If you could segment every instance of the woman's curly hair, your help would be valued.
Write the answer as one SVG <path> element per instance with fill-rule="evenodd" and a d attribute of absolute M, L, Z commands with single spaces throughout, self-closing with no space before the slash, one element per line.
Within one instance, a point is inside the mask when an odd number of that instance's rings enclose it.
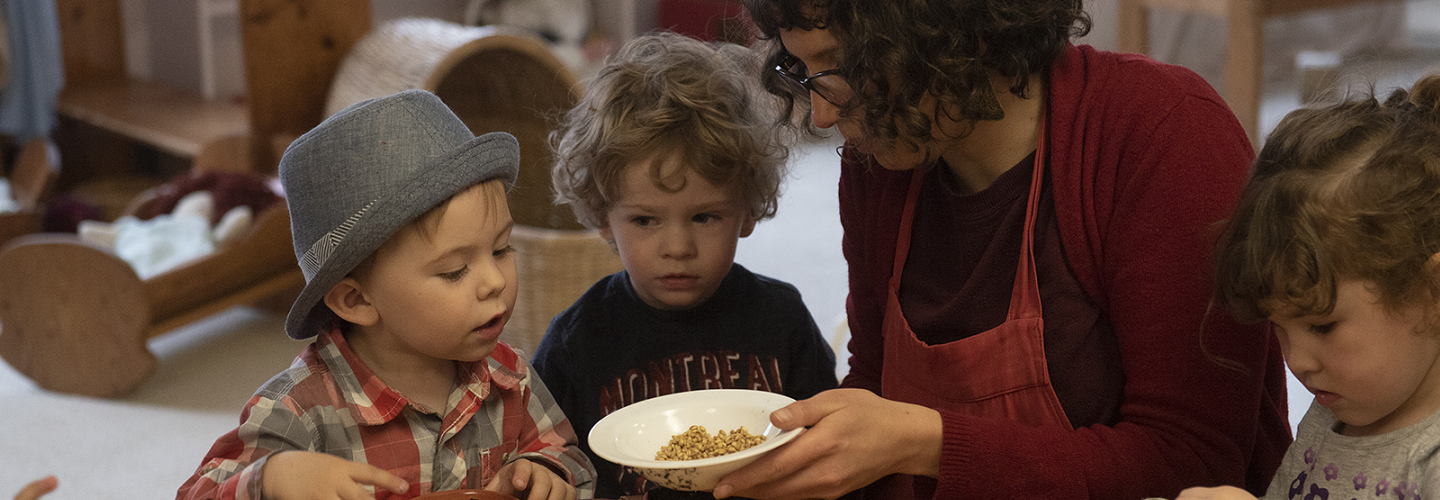
<path fill-rule="evenodd" d="M 1296 110 L 1287 115 L 1270 135 L 1255 164 L 1254 174 L 1220 239 L 1216 256 L 1217 300 L 1243 319 L 1260 321 L 1275 313 L 1276 307 L 1293 307 L 1303 314 L 1324 314 L 1334 309 L 1338 282 L 1358 279 L 1372 284 L 1383 305 L 1392 312 L 1414 306 L 1427 312 L 1428 326 L 1435 326 L 1435 304 L 1440 301 L 1440 270 L 1431 258 L 1440 253 L 1440 73 L 1419 80 L 1409 91 L 1397 90 L 1383 101 L 1368 95 L 1320 108 Z"/>
<path fill-rule="evenodd" d="M 556 204 L 569 204 L 580 222 L 590 228 L 606 227 L 605 215 L 614 204 L 624 169 L 646 163 L 657 188 L 673 192 L 682 188 L 662 182 L 666 163 L 674 161 L 717 186 L 734 187 L 752 218 L 762 221 L 775 215 L 783 179 L 788 173 L 787 161 L 793 133 L 778 124 L 776 100 L 757 86 L 761 56 L 745 46 L 721 42 L 704 42 L 678 34 L 661 32 L 635 38 L 624 46 L 594 77 L 585 82 L 588 88 L 580 102 L 562 117 L 549 142 L 557 160 L 551 172 Z"/>
<path fill-rule="evenodd" d="M 1013 82 L 1009 92 L 1026 97 L 1029 77 L 1044 72 L 1076 36 L 1087 34 L 1092 24 L 1080 0 L 743 0 L 770 52 L 766 66 L 773 69 L 788 55 L 777 39 L 781 30 L 827 29 L 839 45 L 838 70 L 856 92 L 856 98 L 846 105 L 846 113 L 862 112 L 861 121 L 877 138 L 892 139 L 903 136 L 928 138 L 933 124 L 925 111 L 937 116 L 942 110 L 948 118 L 962 123 L 1003 118 L 987 71 L 993 71 Z M 785 120 L 808 111 L 809 101 L 794 94 L 792 84 L 771 70 L 763 75 L 766 89 L 784 99 Z M 935 110 L 920 109 L 921 98 L 928 93 L 936 97 Z"/>

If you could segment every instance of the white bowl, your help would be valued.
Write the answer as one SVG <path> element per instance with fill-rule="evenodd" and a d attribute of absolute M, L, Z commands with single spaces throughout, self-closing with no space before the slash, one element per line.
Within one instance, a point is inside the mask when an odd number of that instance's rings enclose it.
<path fill-rule="evenodd" d="M 638 402 L 622 408 L 602 418 L 590 431 L 588 438 L 592 451 L 606 460 L 632 468 L 649 480 L 669 489 L 688 491 L 710 491 L 724 476 L 798 436 L 803 428 L 782 431 L 769 423 L 770 413 L 795 401 L 791 398 L 770 392 L 738 389 L 711 389 L 670 394 Z M 765 436 L 766 440 L 759 445 L 731 454 L 703 459 L 683 461 L 655 461 L 655 455 L 674 435 L 684 433 L 693 425 L 701 425 L 713 436 L 721 430 L 729 432 L 743 426 L 752 434 Z"/>

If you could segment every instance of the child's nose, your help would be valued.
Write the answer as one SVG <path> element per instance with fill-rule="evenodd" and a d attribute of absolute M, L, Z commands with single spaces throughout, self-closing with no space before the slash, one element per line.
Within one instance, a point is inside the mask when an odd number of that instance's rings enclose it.
<path fill-rule="evenodd" d="M 1276 333 L 1286 365 L 1297 378 L 1303 380 L 1304 376 L 1317 371 L 1322 367 L 1318 359 L 1314 354 L 1316 348 L 1309 344 L 1307 336 L 1293 336 L 1285 334 L 1283 330 L 1277 328 Z"/>
<path fill-rule="evenodd" d="M 682 259 L 692 257 L 696 254 L 697 248 L 694 234 L 689 230 L 685 228 L 673 228 L 666 233 L 664 238 L 662 252 L 665 257 L 676 259 Z"/>
<path fill-rule="evenodd" d="M 503 264 L 492 259 L 486 263 L 477 265 L 474 271 L 477 275 L 476 290 L 477 299 L 483 301 L 499 295 L 507 285 L 505 274 L 502 269 Z"/>

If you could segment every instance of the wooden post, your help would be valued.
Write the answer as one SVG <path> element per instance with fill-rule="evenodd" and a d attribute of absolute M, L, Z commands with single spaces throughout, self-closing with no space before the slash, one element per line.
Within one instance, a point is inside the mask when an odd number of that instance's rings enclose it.
<path fill-rule="evenodd" d="M 1244 128 L 1252 144 L 1258 147 L 1260 143 L 1259 118 L 1263 72 L 1263 33 L 1264 19 L 1261 15 L 1261 6 L 1257 5 L 1257 0 L 1229 0 L 1227 17 L 1229 35 L 1225 74 L 1225 99 Z"/>
<path fill-rule="evenodd" d="M 323 111 L 332 78 L 348 51 L 372 28 L 369 0 L 240 0 L 241 33 L 249 103 L 252 157 L 258 172 L 273 172 L 278 160 L 273 151 L 273 137 L 301 135 L 324 119 Z"/>
<path fill-rule="evenodd" d="M 126 74 L 126 65 L 121 8 L 119 0 L 55 0 L 57 9 L 64 63 L 64 71 L 67 83 L 75 83 L 98 78 L 120 78 Z"/>
<path fill-rule="evenodd" d="M 1140 54 L 1148 54 L 1150 45 L 1149 20 L 1149 9 L 1143 0 L 1119 0 L 1119 51 Z"/>

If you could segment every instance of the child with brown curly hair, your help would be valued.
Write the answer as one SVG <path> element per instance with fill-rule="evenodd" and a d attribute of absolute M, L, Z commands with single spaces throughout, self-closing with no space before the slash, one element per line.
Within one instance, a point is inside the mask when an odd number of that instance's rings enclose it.
<path fill-rule="evenodd" d="M 558 201 L 569 205 L 584 224 L 597 229 L 619 254 L 625 270 L 600 280 L 568 309 L 553 320 L 532 363 L 580 435 L 585 436 L 600 418 L 626 405 L 661 395 L 692 390 L 741 388 L 769 391 L 802 399 L 836 386 L 833 355 L 793 285 L 755 274 L 733 261 L 738 240 L 749 235 L 758 221 L 774 216 L 788 150 L 756 78 L 760 59 L 747 48 L 733 44 L 711 44 L 674 34 L 645 35 L 627 44 L 587 85 L 587 95 L 566 117 L 553 136 L 558 159 L 552 174 Z M 655 489 L 638 476 L 591 453 L 598 475 L 596 497 L 609 498 L 637 495 L 672 498 L 684 493 Z"/>

